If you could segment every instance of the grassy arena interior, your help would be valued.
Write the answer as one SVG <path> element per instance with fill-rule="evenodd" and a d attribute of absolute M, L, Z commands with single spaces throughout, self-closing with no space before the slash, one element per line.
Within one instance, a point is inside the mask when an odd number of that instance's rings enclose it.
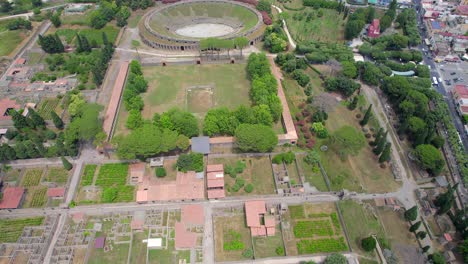
<path fill-rule="evenodd" d="M 173 6 L 163 10 L 162 12 L 155 13 L 150 20 L 150 27 L 155 31 L 161 34 L 174 37 L 179 36 L 167 29 L 175 27 L 180 23 L 184 24 L 186 23 L 190 24 L 192 19 L 203 18 L 227 19 L 241 23 L 243 27 L 239 32 L 244 32 L 250 29 L 256 25 L 258 19 L 255 13 L 247 8 L 237 4 L 224 3 L 220 2 L 213 2 L 209 3 L 193 3 Z"/>
<path fill-rule="evenodd" d="M 162 67 L 160 66 L 147 66 L 143 67 L 143 72 L 146 80 L 148 80 L 148 91 L 142 95 L 145 104 L 142 114 L 145 119 L 151 119 L 155 113 L 162 113 L 174 107 L 178 107 L 184 110 L 190 111 L 202 120 L 207 110 L 216 107 L 227 107 L 230 109 L 234 109 L 240 105 L 252 105 L 249 96 L 250 84 L 245 71 L 246 64 L 208 64 L 206 65 L 178 65 Z M 124 106 L 121 106 L 117 123 L 116 135 L 126 132 L 125 124 L 128 114 Z"/>

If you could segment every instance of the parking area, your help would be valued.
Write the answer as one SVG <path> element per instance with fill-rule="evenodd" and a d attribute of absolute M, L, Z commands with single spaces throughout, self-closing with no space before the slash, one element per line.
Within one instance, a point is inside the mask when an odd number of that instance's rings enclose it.
<path fill-rule="evenodd" d="M 455 86 L 457 84 L 464 84 L 468 78 L 468 62 L 464 61 L 458 63 L 450 62 L 443 62 L 436 64 L 442 77 L 442 79 L 447 90 L 447 92 L 451 91 Z"/>

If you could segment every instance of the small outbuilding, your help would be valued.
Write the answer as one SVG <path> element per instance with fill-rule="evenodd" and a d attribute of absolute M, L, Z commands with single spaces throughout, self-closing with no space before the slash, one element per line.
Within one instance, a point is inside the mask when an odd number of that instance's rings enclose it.
<path fill-rule="evenodd" d="M 106 237 L 97 237 L 95 241 L 94 248 L 99 249 L 104 248 L 105 244 Z"/>
<path fill-rule="evenodd" d="M 191 140 L 191 148 L 192 152 L 200 153 L 205 154 L 209 154 L 210 152 L 210 141 L 209 137 L 203 136 L 201 137 L 192 137 Z"/>
<path fill-rule="evenodd" d="M 65 193 L 65 190 L 66 189 L 58 187 L 60 188 L 49 188 L 47 191 L 47 196 L 50 198 L 63 198 Z"/>
<path fill-rule="evenodd" d="M 150 238 L 146 240 L 147 244 L 147 248 L 150 249 L 157 249 L 162 248 L 162 238 Z"/>

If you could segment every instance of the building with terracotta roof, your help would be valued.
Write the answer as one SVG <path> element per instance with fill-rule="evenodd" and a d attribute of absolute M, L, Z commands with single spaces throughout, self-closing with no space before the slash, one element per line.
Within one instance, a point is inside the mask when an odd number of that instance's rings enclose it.
<path fill-rule="evenodd" d="M 467 115 L 468 113 L 468 88 L 465 86 L 467 85 L 460 84 L 456 85 L 452 93 L 453 99 L 457 107 L 457 109 L 460 115 Z"/>
<path fill-rule="evenodd" d="M 192 248 L 196 246 L 197 238 L 197 234 L 192 232 L 188 231 L 184 224 L 180 222 L 176 222 L 175 225 L 175 249 L 185 249 Z"/>
<path fill-rule="evenodd" d="M 9 114 L 10 110 L 20 110 L 21 106 L 14 101 L 15 100 L 11 100 L 8 98 L 4 98 L 0 100 L 0 120 L 11 120 L 11 116 Z"/>
<path fill-rule="evenodd" d="M 104 248 L 106 239 L 106 237 L 97 237 L 95 241 L 94 248 L 99 249 Z"/>
<path fill-rule="evenodd" d="M 378 19 L 373 19 L 373 20 L 368 29 L 368 37 L 372 38 L 376 38 L 380 36 L 380 20 Z"/>
<path fill-rule="evenodd" d="M 204 214 L 204 210 L 203 206 L 199 205 L 186 205 L 181 207 L 181 222 L 185 223 L 187 225 L 197 226 L 201 226 L 204 225 L 205 219 Z"/>
<path fill-rule="evenodd" d="M 47 191 L 47 196 L 53 198 L 59 198 L 64 197 L 65 192 L 65 188 L 64 188 L 58 187 L 60 188 L 49 188 Z"/>
<path fill-rule="evenodd" d="M 146 164 L 142 162 L 137 162 L 139 163 L 134 163 L 129 165 L 129 169 L 130 181 L 135 184 L 140 183 L 144 182 L 143 181 L 144 175 L 145 177 Z"/>
<path fill-rule="evenodd" d="M 149 201 L 172 201 L 195 200 L 201 200 L 205 198 L 204 193 L 204 178 L 198 178 L 196 173 L 193 171 L 186 172 L 188 173 L 177 172 L 176 181 L 154 181 L 149 177 L 145 175 L 143 183 L 139 185 L 136 197 L 136 201 L 139 203 L 145 203 Z"/>
<path fill-rule="evenodd" d="M 267 215 L 266 205 L 264 201 L 246 201 L 245 204 L 245 209 L 247 226 L 250 228 L 252 236 L 275 236 L 275 220 L 273 215 Z"/>
<path fill-rule="evenodd" d="M 207 189 L 208 199 L 212 199 L 223 198 L 225 197 L 224 183 L 225 185 L 224 178 L 224 165 L 222 164 L 216 164 L 212 165 L 207 165 L 206 172 L 207 170 Z"/>
<path fill-rule="evenodd" d="M 15 209 L 19 207 L 23 199 L 24 193 L 25 193 L 25 189 L 21 187 L 6 187 L 3 191 L 3 195 L 2 199 L 0 203 L 0 209 Z"/>

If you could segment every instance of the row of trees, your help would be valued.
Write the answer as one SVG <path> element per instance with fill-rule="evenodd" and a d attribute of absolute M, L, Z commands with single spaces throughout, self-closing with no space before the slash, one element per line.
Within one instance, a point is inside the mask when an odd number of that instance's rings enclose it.
<path fill-rule="evenodd" d="M 275 59 L 275 63 L 280 66 L 283 71 L 289 74 L 297 81 L 300 86 L 305 87 L 309 84 L 310 78 L 304 71 L 307 67 L 306 61 L 302 58 L 296 58 L 295 54 L 289 53 L 279 53 Z"/>
<path fill-rule="evenodd" d="M 32 24 L 30 21 L 23 18 L 17 18 L 12 20 L 11 20 L 7 23 L 6 27 L 10 30 L 24 29 L 31 30 L 32 28 Z"/>
<path fill-rule="evenodd" d="M 243 49 L 249 45 L 249 39 L 245 37 L 238 37 L 234 39 L 207 38 L 203 39 L 199 41 L 200 52 L 209 55 L 213 59 L 216 51 L 218 58 L 221 51 L 225 50 L 228 54 L 228 57 L 230 57 L 230 51 L 233 49 L 240 49 L 240 54 L 241 58 L 243 55 L 242 53 Z"/>
<path fill-rule="evenodd" d="M 401 124 L 398 130 L 399 133 L 406 133 L 416 149 L 414 153 L 423 168 L 433 175 L 437 175 L 442 169 L 444 165 L 443 157 L 438 149 L 443 145 L 444 141 L 442 137 L 436 134 L 436 126 L 441 117 L 441 112 L 436 109 L 432 110 L 429 107 L 429 103 L 435 96 L 436 92 L 430 88 L 430 79 L 418 78 L 409 79 L 398 75 L 393 77 L 384 77 L 381 88 L 387 95 L 395 110 L 400 118 Z"/>
<path fill-rule="evenodd" d="M 392 23 L 396 16 L 397 1 L 396 0 L 392 0 L 392 1 L 389 5 L 387 10 L 384 15 L 380 20 L 380 32 L 384 32 L 386 29 L 390 27 Z"/>
<path fill-rule="evenodd" d="M 288 49 L 288 38 L 284 31 L 282 27 L 282 23 L 280 20 L 276 20 L 271 26 L 267 27 L 267 28 L 264 34 L 264 48 L 268 50 L 269 52 L 274 53 L 282 52 Z"/>
<path fill-rule="evenodd" d="M 124 93 L 122 98 L 125 108 L 129 113 L 128 118 L 126 122 L 126 127 L 130 129 L 134 129 L 141 126 L 143 123 L 143 119 L 141 113 L 144 107 L 144 103 L 142 98 L 140 94 L 146 92 L 148 84 L 144 77 L 142 72 L 140 63 L 138 61 L 132 60 L 129 66 L 129 71 Z"/>
<path fill-rule="evenodd" d="M 352 50 L 348 47 L 342 44 L 338 43 L 328 43 L 312 41 L 307 42 L 299 43 L 296 48 L 296 52 L 299 54 L 304 54 L 309 62 L 314 63 L 323 63 L 328 61 L 334 59 L 340 62 L 347 61 L 354 61 L 353 54 Z"/>
<path fill-rule="evenodd" d="M 421 41 L 421 39 L 417 25 L 417 14 L 415 10 L 410 8 L 406 8 L 408 9 L 403 9 L 398 15 L 396 19 L 397 24 L 398 22 L 398 27 L 403 29 L 403 33 L 409 38 L 409 43 L 411 46 L 415 46 L 419 44 Z"/>
<path fill-rule="evenodd" d="M 50 54 L 56 53 L 60 53 L 64 52 L 64 46 L 58 35 L 59 34 L 50 34 L 48 35 L 44 35 L 46 36 L 39 35 L 39 44 L 43 50 L 47 53 L 52 53 Z"/>
<path fill-rule="evenodd" d="M 346 23 L 345 28 L 345 39 L 350 40 L 357 37 L 363 29 L 366 23 L 371 23 L 372 21 L 375 17 L 375 10 L 372 6 L 367 8 L 361 8 L 357 9 L 354 13 L 350 15 Z"/>

